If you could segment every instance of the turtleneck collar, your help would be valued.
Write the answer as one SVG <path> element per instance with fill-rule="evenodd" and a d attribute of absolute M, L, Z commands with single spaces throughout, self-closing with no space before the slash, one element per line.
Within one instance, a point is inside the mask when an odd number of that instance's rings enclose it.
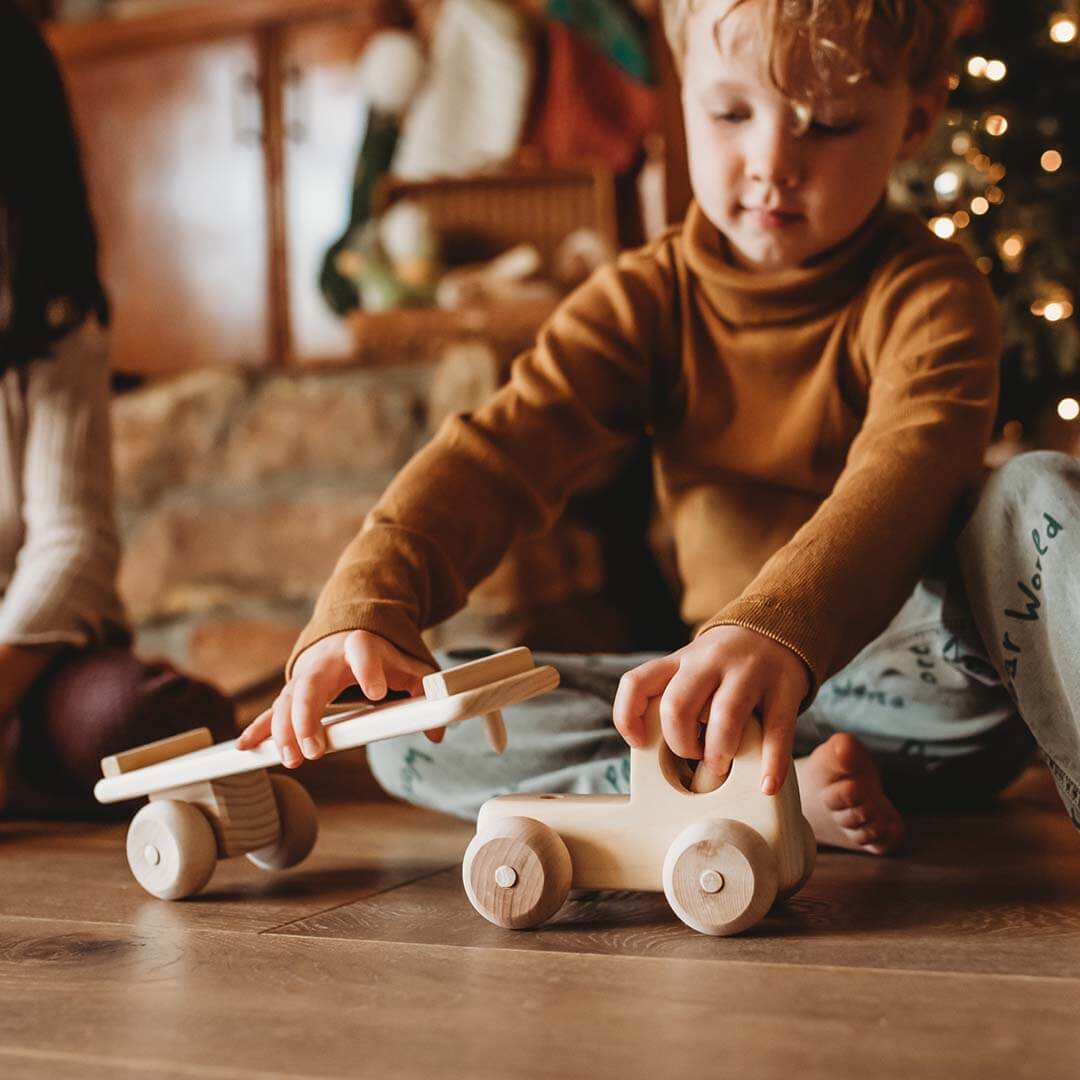
<path fill-rule="evenodd" d="M 873 242 L 892 213 L 884 198 L 864 224 L 844 242 L 817 258 L 809 265 L 777 271 L 751 271 L 737 265 L 731 255 L 729 242 L 707 218 L 696 202 L 691 203 L 682 231 L 682 246 L 686 263 L 697 277 L 712 307 L 726 321 L 735 326 L 765 326 L 804 321 L 829 312 L 847 303 L 866 282 L 869 264 L 875 257 Z"/>

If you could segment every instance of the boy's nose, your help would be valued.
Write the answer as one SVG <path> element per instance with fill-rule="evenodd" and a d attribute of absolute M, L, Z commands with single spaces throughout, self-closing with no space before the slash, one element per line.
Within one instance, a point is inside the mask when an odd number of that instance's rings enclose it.
<path fill-rule="evenodd" d="M 764 133 L 747 160 L 747 172 L 750 179 L 767 185 L 788 188 L 796 187 L 802 180 L 803 168 L 795 137 L 790 131 L 778 131 Z"/>

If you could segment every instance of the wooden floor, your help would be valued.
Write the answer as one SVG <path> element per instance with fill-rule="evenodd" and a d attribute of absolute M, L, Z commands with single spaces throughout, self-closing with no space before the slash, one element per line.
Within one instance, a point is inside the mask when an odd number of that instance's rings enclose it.
<path fill-rule="evenodd" d="M 306 865 L 282 875 L 263 874 L 242 859 L 221 864 L 208 890 L 196 900 L 172 904 L 149 899 L 133 882 L 125 865 L 123 826 L 0 823 L 0 1076 L 47 1078 L 183 1077 L 568 1078 L 703 1076 L 783 1078 L 1080 1078 L 1080 842 L 1042 774 L 1027 774 L 998 811 L 980 816 L 915 821 L 910 854 L 889 860 L 825 853 L 805 891 L 743 938 L 711 940 L 683 928 L 657 896 L 629 895 L 569 902 L 551 926 L 533 932 L 502 932 L 472 912 L 461 887 L 458 862 L 472 831 L 463 824 L 406 806 L 324 800 L 320 844 Z"/>

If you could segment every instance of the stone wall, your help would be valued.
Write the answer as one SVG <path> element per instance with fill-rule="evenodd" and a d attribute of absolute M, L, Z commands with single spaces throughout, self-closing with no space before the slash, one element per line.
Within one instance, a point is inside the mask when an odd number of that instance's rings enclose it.
<path fill-rule="evenodd" d="M 113 412 L 118 517 L 125 548 L 119 583 L 143 656 L 163 656 L 237 694 L 279 672 L 337 558 L 393 475 L 450 413 L 473 408 L 496 388 L 506 369 L 487 344 L 462 342 L 442 349 L 436 362 L 375 369 L 325 369 L 301 371 L 202 370 L 117 396 Z M 503 647 L 524 641 L 537 647 L 582 651 L 651 647 L 639 627 L 660 628 L 654 608 L 632 611 L 628 602 L 657 596 L 644 587 L 649 569 L 627 555 L 644 528 L 642 483 L 648 471 L 641 458 L 634 472 L 619 463 L 600 471 L 550 534 L 520 541 L 492 576 L 473 592 L 466 610 L 427 634 L 431 646 L 475 644 Z"/>
<path fill-rule="evenodd" d="M 419 365 L 375 372 L 350 370 L 289 374 L 263 374 L 232 370 L 204 370 L 119 396 L 113 406 L 118 517 L 126 549 L 119 582 L 143 654 L 164 655 L 234 691 L 280 666 L 335 561 L 392 475 L 427 437 L 435 368 Z"/>

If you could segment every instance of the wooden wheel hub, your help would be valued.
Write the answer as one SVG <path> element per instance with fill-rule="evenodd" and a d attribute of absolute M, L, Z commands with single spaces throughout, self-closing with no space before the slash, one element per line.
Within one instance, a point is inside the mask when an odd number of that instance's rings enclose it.
<path fill-rule="evenodd" d="M 517 873 L 512 866 L 504 864 L 495 870 L 495 878 L 496 884 L 502 888 L 512 888 L 516 885 L 518 878 Z"/>
<path fill-rule="evenodd" d="M 150 801 L 137 813 L 129 826 L 127 844 L 128 863 L 137 881 L 148 892 L 163 899 L 179 899 L 196 893 L 209 881 L 217 861 L 218 851 L 215 836 L 209 821 L 201 810 L 189 804 L 174 800 Z"/>
<path fill-rule="evenodd" d="M 545 870 L 540 856 L 526 844 L 517 839 L 509 837 L 497 837 L 482 845 L 473 864 L 471 878 L 477 896 L 487 896 L 493 918 L 499 925 L 515 928 L 522 926 L 534 925 L 536 921 L 543 921 L 538 910 L 544 898 Z"/>
<path fill-rule="evenodd" d="M 714 894 L 720 891 L 724 886 L 725 882 L 722 874 L 715 870 L 712 869 L 702 872 L 699 882 L 702 891 L 708 894 Z"/>
<path fill-rule="evenodd" d="M 509 818 L 500 822 L 494 831 L 478 834 L 468 846 L 463 864 L 463 878 L 467 894 L 474 907 L 493 923 L 507 928 L 518 929 L 539 925 L 556 912 L 565 900 L 569 891 L 572 873 L 570 857 L 564 842 L 553 830 L 532 819 Z"/>
<path fill-rule="evenodd" d="M 775 860 L 769 847 L 755 830 L 737 820 L 720 820 L 693 824 L 678 836 L 669 849 L 663 871 L 664 890 L 671 907 L 684 923 L 701 932 L 714 935 L 735 934 L 761 921 L 777 895 L 777 873 Z"/>

